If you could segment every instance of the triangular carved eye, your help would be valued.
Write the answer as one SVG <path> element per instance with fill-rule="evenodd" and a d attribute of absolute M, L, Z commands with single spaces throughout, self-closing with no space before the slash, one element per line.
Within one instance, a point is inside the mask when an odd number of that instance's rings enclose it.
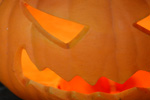
<path fill-rule="evenodd" d="M 150 35 L 150 15 L 141 20 L 136 23 L 135 26 L 136 27 L 140 30 Z"/>
<path fill-rule="evenodd" d="M 44 30 L 44 31 L 40 33 L 42 33 L 46 32 L 49 34 L 44 36 L 48 37 L 47 38 L 60 46 L 65 48 L 69 48 L 73 46 L 75 44 L 84 36 L 88 29 L 87 26 L 71 21 L 54 16 L 41 11 L 25 3 L 24 6 L 25 4 L 26 11 L 28 11 L 28 15 L 32 16 L 33 17 L 32 20 L 33 20 L 34 17 L 34 19 L 36 22 L 35 26 L 39 29 L 41 30 L 40 28 L 42 27 Z M 37 27 L 37 26 L 41 26 L 39 27 Z M 38 25 L 37 25 L 36 24 L 40 24 Z M 33 21 L 31 21 L 33 22 L 35 22 Z"/>

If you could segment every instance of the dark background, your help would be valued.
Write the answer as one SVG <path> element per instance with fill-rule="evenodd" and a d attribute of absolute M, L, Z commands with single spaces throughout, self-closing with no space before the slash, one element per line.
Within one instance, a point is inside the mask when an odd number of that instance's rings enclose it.
<path fill-rule="evenodd" d="M 0 84 L 0 100 L 23 100 L 21 99 L 16 96 L 11 92 L 1 83 Z"/>

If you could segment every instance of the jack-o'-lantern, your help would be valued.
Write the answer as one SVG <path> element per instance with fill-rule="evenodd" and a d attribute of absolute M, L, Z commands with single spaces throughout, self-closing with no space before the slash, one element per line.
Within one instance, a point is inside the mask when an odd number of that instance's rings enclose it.
<path fill-rule="evenodd" d="M 0 81 L 19 97 L 26 100 L 140 100 L 146 100 L 150 99 L 150 43 L 149 28 L 145 25 L 149 25 L 150 21 L 147 17 L 150 13 L 150 0 L 0 0 L 0 43 L 1 41 L 0 50 Z M 144 21 L 148 24 L 143 24 Z"/>

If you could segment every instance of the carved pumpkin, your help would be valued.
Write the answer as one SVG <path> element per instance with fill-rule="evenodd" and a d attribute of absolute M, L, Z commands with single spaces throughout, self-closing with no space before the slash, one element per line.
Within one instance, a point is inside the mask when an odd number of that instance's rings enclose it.
<path fill-rule="evenodd" d="M 150 83 L 150 36 L 146 34 L 147 28 L 143 27 L 143 24 L 137 22 L 148 16 L 150 12 L 149 0 L 75 0 L 0 0 L 0 43 L 1 41 L 0 50 L 0 81 L 8 87 L 15 94 L 25 100 L 66 100 L 104 100 L 108 99 L 113 100 L 146 100 L 150 99 L 150 89 L 149 91 Z M 134 26 L 135 22 L 137 27 Z"/>

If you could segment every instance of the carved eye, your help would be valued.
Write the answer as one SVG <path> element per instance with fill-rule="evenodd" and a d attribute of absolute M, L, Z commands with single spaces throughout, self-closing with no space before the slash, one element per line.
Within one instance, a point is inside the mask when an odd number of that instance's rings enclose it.
<path fill-rule="evenodd" d="M 69 48 L 73 46 L 75 44 L 85 35 L 86 32 L 87 34 L 88 27 L 85 25 L 80 24 L 75 22 L 60 18 L 46 13 L 39 10 L 35 8 L 34 8 L 26 3 L 23 5 L 25 5 L 26 11 L 28 14 L 28 18 L 33 22 L 36 27 L 38 27 L 37 29 L 41 31 L 41 33 L 43 33 L 47 38 L 60 46 L 65 48 Z"/>
<path fill-rule="evenodd" d="M 150 35 L 150 15 L 141 20 L 136 23 L 135 26 L 136 27 L 140 30 Z"/>

